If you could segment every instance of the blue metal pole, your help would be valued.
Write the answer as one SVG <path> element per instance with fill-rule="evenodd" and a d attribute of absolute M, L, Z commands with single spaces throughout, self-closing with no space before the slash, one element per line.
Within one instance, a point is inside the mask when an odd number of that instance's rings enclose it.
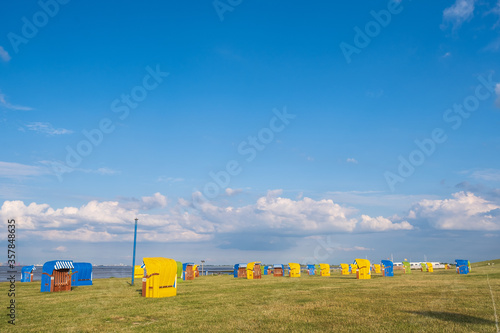
<path fill-rule="evenodd" d="M 133 255 L 132 272 L 132 280 L 131 284 L 134 285 L 135 262 L 136 248 L 137 229 L 137 223 L 138 219 L 136 217 L 135 222 L 134 238 Z"/>

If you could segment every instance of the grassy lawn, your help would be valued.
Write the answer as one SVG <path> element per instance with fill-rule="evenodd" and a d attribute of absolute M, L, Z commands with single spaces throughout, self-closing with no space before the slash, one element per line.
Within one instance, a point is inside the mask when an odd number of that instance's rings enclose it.
<path fill-rule="evenodd" d="M 179 283 L 177 297 L 156 299 L 141 298 L 139 280 L 134 287 L 130 285 L 130 279 L 115 278 L 94 280 L 94 286 L 75 287 L 71 292 L 40 293 L 40 282 L 17 284 L 16 331 L 33 332 L 90 332 L 94 331 L 209 332 L 247 331 L 286 332 L 292 331 L 307 332 L 315 331 L 378 332 L 497 332 L 489 281 L 498 312 L 500 309 L 500 259 L 472 264 L 472 272 L 468 275 L 457 275 L 454 270 L 437 270 L 433 273 L 413 272 L 407 275 L 395 270 L 395 276 L 385 278 L 378 274 L 372 275 L 372 280 L 356 280 L 354 276 L 341 276 L 338 270 L 331 277 L 305 276 L 298 278 L 263 276 L 262 280 L 235 279 L 229 276 L 209 276 Z M 3 309 L 0 332 L 13 331 L 12 326 L 7 324 L 7 283 L 0 283 L 3 293 L 1 305 Z M 486 262 L 495 262 L 493 267 Z"/>

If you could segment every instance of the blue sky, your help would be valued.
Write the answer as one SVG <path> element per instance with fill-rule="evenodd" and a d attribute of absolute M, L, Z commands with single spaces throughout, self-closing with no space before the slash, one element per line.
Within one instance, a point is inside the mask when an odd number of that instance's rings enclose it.
<path fill-rule="evenodd" d="M 137 257 L 162 256 L 178 260 L 224 264 L 260 260 L 264 262 L 341 263 L 360 257 L 377 262 L 393 255 L 395 259 L 447 261 L 462 257 L 473 261 L 498 257 L 500 248 L 500 65 L 500 1 L 455 0 L 438 2 L 396 1 L 374 1 L 359 3 L 232 1 L 163 2 L 151 1 L 139 4 L 129 1 L 88 2 L 46 0 L 3 4 L 0 31 L 0 214 L 4 227 L 0 234 L 6 240 L 6 220 L 17 219 L 18 261 L 27 264 L 62 258 L 104 264 L 131 263 L 134 218 L 139 218 Z"/>

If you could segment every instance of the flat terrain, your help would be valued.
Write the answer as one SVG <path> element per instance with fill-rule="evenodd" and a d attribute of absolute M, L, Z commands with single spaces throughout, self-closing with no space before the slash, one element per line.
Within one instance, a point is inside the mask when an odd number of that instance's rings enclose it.
<path fill-rule="evenodd" d="M 298 278 L 263 276 L 262 280 L 235 279 L 229 276 L 210 276 L 198 278 L 194 281 L 180 281 L 178 288 L 178 296 L 170 298 L 154 299 L 140 297 L 140 280 L 134 286 L 130 286 L 130 279 L 96 279 L 93 286 L 76 287 L 70 292 L 40 293 L 40 281 L 29 283 L 17 283 L 16 306 L 16 331 L 31 332 L 47 332 L 62 331 L 66 332 L 139 331 L 164 332 L 228 332 L 232 331 L 287 332 L 335 331 L 350 332 L 498 332 L 492 296 L 500 312 L 500 259 L 472 264 L 472 272 L 468 275 L 457 275 L 454 270 L 435 270 L 434 274 L 415 271 L 407 275 L 397 270 L 394 277 L 383 277 L 379 274 L 372 275 L 372 280 L 356 280 L 354 276 L 342 276 L 336 270 L 331 277 L 305 276 Z M 7 295 L 8 283 L 0 283 L 2 291 L 0 332 L 13 331 L 12 326 L 7 324 Z"/>

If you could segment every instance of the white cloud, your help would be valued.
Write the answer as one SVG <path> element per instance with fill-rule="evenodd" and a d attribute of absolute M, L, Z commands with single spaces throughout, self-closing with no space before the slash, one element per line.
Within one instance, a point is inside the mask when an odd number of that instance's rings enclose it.
<path fill-rule="evenodd" d="M 60 246 L 55 248 L 52 250 L 59 252 L 67 252 L 67 248 L 64 246 Z"/>
<path fill-rule="evenodd" d="M 173 183 L 180 182 L 184 181 L 184 179 L 179 177 L 171 177 L 162 176 L 158 177 L 157 181 L 160 182 Z"/>
<path fill-rule="evenodd" d="M 322 200 L 316 201 L 306 197 L 296 201 L 286 198 L 279 197 L 282 191 L 269 191 L 267 196 L 259 198 L 255 204 L 239 207 L 219 207 L 207 202 L 201 208 L 202 213 L 209 221 L 213 221 L 222 232 L 237 232 L 247 230 L 278 232 L 284 234 L 298 235 L 337 231 L 348 232 L 353 231 L 357 222 L 355 218 L 350 218 L 346 215 L 354 213 L 353 209 L 342 207 L 330 200 Z"/>
<path fill-rule="evenodd" d="M 403 221 L 399 223 L 395 223 L 386 218 L 381 216 L 373 218 L 366 215 L 362 215 L 362 219 L 359 226 L 362 230 L 375 231 L 401 230 L 411 230 L 414 228 L 408 221 Z"/>
<path fill-rule="evenodd" d="M 102 167 L 97 169 L 96 173 L 103 175 L 112 175 L 117 173 L 117 171 L 115 170 L 109 169 L 111 168 Z"/>
<path fill-rule="evenodd" d="M 347 158 L 346 162 L 349 163 L 358 164 L 358 161 L 354 158 Z"/>
<path fill-rule="evenodd" d="M 13 110 L 21 111 L 25 111 L 34 110 L 30 107 L 22 106 L 18 105 L 14 105 L 8 102 L 6 99 L 5 95 L 0 92 L 0 107 L 2 107 Z"/>
<path fill-rule="evenodd" d="M 8 52 L 1 46 L 0 47 L 0 59 L 1 59 L 6 62 L 10 61 L 11 59 L 11 58 Z"/>
<path fill-rule="evenodd" d="M 54 161 L 44 160 L 37 162 L 47 167 L 46 168 L 47 173 L 53 174 L 57 175 L 58 174 L 56 170 L 62 170 L 62 172 L 80 172 L 90 174 L 96 174 L 105 176 L 118 174 L 121 172 L 107 167 L 101 167 L 96 169 L 80 168 L 71 168 L 67 166 L 64 161 Z"/>
<path fill-rule="evenodd" d="M 30 203 L 26 204 L 22 201 L 5 201 L 0 210 L 0 220 L 15 219 L 18 227 L 25 234 L 49 240 L 77 240 L 93 242 L 120 241 L 130 241 L 132 237 L 133 221 L 138 217 L 140 239 L 161 242 L 182 242 L 205 241 L 237 234 L 245 238 L 247 234 L 280 237 L 284 236 L 303 237 L 334 232 L 372 232 L 413 229 L 408 222 L 395 223 L 383 217 L 371 218 L 363 214 L 361 221 L 354 216 L 357 212 L 354 208 L 344 207 L 328 199 L 316 200 L 306 197 L 297 200 L 281 197 L 282 190 L 274 190 L 259 198 L 253 203 L 238 207 L 217 204 L 205 201 L 196 205 L 181 198 L 176 205 L 167 208 L 168 199 L 160 193 L 138 199 L 122 199 L 118 201 L 91 201 L 79 207 L 54 208 L 47 204 Z M 140 213 L 140 210 L 151 210 L 158 209 L 155 213 Z M 193 193 L 195 198 L 201 193 Z"/>
<path fill-rule="evenodd" d="M 416 219 L 422 219 L 427 221 L 433 228 L 448 230 L 482 230 L 489 231 L 500 230 L 500 206 L 492 202 L 488 201 L 469 192 L 458 192 L 453 194 L 451 199 L 437 200 L 423 200 L 413 206 L 410 215 Z"/>
<path fill-rule="evenodd" d="M 378 208 L 384 207 L 386 210 L 395 211 L 406 211 L 414 203 L 424 199 L 436 199 L 440 197 L 432 195 L 427 195 L 423 194 L 415 195 L 388 194 L 378 191 L 353 191 L 343 192 L 338 191 L 334 192 L 330 192 L 326 193 L 327 198 L 331 199 L 335 202 L 347 205 L 351 205 L 356 207 L 361 206 L 366 206 Z"/>
<path fill-rule="evenodd" d="M 51 230 L 40 233 L 30 233 L 34 236 L 39 235 L 43 240 L 59 241 L 63 240 L 68 241 L 82 241 L 94 243 L 97 242 L 101 242 L 117 240 L 116 234 L 115 236 L 105 231 L 95 232 L 91 230 L 84 228 L 73 230 L 68 231 L 62 230 Z"/>
<path fill-rule="evenodd" d="M 151 196 L 147 197 L 143 197 L 140 199 L 132 199 L 128 202 L 122 205 L 123 206 L 129 209 L 142 210 L 149 210 L 158 208 L 162 208 L 166 207 L 168 202 L 167 198 L 163 195 L 158 192 Z"/>
<path fill-rule="evenodd" d="M 239 207 L 220 207 L 208 202 L 202 202 L 197 206 L 201 216 L 206 220 L 212 222 L 219 232 L 242 232 L 247 231 L 273 233 L 277 232 L 281 235 L 290 235 L 299 236 L 316 235 L 331 232 L 354 232 L 359 222 L 353 215 L 357 213 L 356 209 L 342 206 L 329 199 L 316 200 L 306 197 L 294 200 L 281 197 L 282 190 L 269 191 L 266 196 L 258 199 L 255 204 Z M 371 225 L 366 220 L 359 231 L 374 231 L 409 230 L 413 228 L 408 222 L 394 223 L 379 216 Z M 364 215 L 364 220 L 371 218 Z"/>
<path fill-rule="evenodd" d="M 347 252 L 358 251 L 373 251 L 373 249 L 372 248 L 368 248 L 360 246 L 355 246 L 353 247 L 339 247 L 331 248 L 334 250 Z"/>
<path fill-rule="evenodd" d="M 491 182 L 491 181 L 495 182 L 499 182 L 500 180 L 500 170 L 496 169 L 484 169 L 482 170 L 477 170 L 472 172 L 470 176 L 471 177 L 477 179 Z"/>
<path fill-rule="evenodd" d="M 495 52 L 499 50 L 500 48 L 500 38 L 496 38 L 487 45 L 483 50 L 484 51 L 490 51 Z"/>
<path fill-rule="evenodd" d="M 236 189 L 226 188 L 225 191 L 227 196 L 233 196 L 238 194 L 242 192 L 242 190 L 240 189 Z"/>
<path fill-rule="evenodd" d="M 83 169 L 81 168 L 73 169 L 73 171 L 78 171 L 86 173 L 104 175 L 113 175 L 119 173 L 118 171 L 105 167 L 100 167 L 102 168 L 94 169 Z"/>
<path fill-rule="evenodd" d="M 57 129 L 54 128 L 50 123 L 46 122 L 35 122 L 25 125 L 25 127 L 29 130 L 34 131 L 38 133 L 46 134 L 51 136 L 58 135 L 70 134 L 74 132 L 73 131 L 66 129 L 61 128 Z"/>
<path fill-rule="evenodd" d="M 462 24 L 464 22 L 472 18 L 474 14 L 475 0 L 457 0 L 451 7 L 447 8 L 443 11 L 443 22 L 451 22 L 453 26 L 453 29 L 459 28 Z"/>
<path fill-rule="evenodd" d="M 5 162 L 0 161 L 0 178 L 19 178 L 26 177 L 43 175 L 48 173 L 47 169 L 41 167 L 35 166 L 26 165 L 17 163 Z"/>
<path fill-rule="evenodd" d="M 135 204 L 127 203 L 123 204 L 117 201 L 105 201 L 101 202 L 94 200 L 80 207 L 73 207 L 53 208 L 47 204 L 40 204 L 34 203 L 26 204 L 22 201 L 5 201 L 2 205 L 0 211 L 1 220 L 15 219 L 17 227 L 22 230 L 24 235 L 50 240 L 70 240 L 91 242 L 130 241 L 133 236 L 133 221 L 137 217 L 139 221 L 138 239 L 163 242 L 172 241 L 192 241 L 209 240 L 211 235 L 203 234 L 183 225 L 185 220 L 190 221 L 197 225 L 197 216 L 184 215 L 175 210 L 166 214 L 139 214 L 138 209 L 149 209 L 166 206 L 167 202 L 166 197 L 156 192 L 153 196 L 143 197 Z M 202 224 L 197 228 L 203 231 Z"/>
<path fill-rule="evenodd" d="M 493 14 L 497 16 L 498 16 L 497 22 L 494 24 L 493 29 L 500 25 L 500 0 L 498 0 L 495 6 L 489 11 L 484 14 L 486 15 Z"/>

